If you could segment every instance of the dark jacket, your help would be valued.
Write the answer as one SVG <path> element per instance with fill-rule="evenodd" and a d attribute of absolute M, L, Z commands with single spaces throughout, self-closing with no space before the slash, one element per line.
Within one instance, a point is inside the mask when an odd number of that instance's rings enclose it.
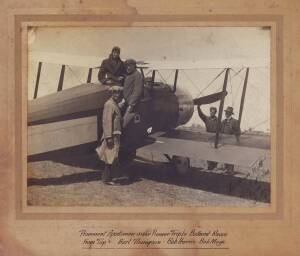
<path fill-rule="evenodd" d="M 121 134 L 122 122 L 122 117 L 121 112 L 117 103 L 111 98 L 104 104 L 104 105 L 102 121 L 103 133 L 102 139 L 110 138 L 114 135 L 119 135 Z"/>
<path fill-rule="evenodd" d="M 232 118 L 226 119 L 224 119 L 221 124 L 221 132 L 225 134 L 232 134 L 238 136 L 239 136 L 241 132 L 238 120 L 235 119 L 231 117 Z"/>
<path fill-rule="evenodd" d="M 144 84 L 143 78 L 141 73 L 137 70 L 136 70 L 131 74 L 127 75 L 124 82 L 123 93 L 124 98 L 126 103 L 131 106 L 134 107 L 139 101 L 143 96 Z"/>
<path fill-rule="evenodd" d="M 198 106 L 197 110 L 198 110 L 199 117 L 201 118 L 204 123 L 206 127 L 206 131 L 209 132 L 216 132 L 217 128 L 217 118 L 215 115 L 214 117 L 206 116 L 202 111 L 200 107 Z"/>
<path fill-rule="evenodd" d="M 113 59 L 111 53 L 109 57 L 109 58 L 106 59 L 102 61 L 99 72 L 98 73 L 98 80 L 102 83 L 106 83 L 108 79 L 109 80 L 119 83 L 120 82 L 118 79 L 119 76 L 125 76 L 125 66 L 123 61 L 119 58 L 115 60 L 116 59 Z"/>

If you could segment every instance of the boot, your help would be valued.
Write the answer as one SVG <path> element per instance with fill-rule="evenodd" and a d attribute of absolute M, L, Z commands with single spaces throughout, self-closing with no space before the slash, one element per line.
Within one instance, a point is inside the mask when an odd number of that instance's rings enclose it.
<path fill-rule="evenodd" d="M 234 173 L 234 165 L 230 164 L 225 164 L 226 173 L 230 175 L 234 175 L 235 171 Z"/>
<path fill-rule="evenodd" d="M 102 181 L 106 183 L 107 182 L 111 181 L 111 165 L 107 164 L 105 164 L 105 167 L 102 173 Z"/>
<path fill-rule="evenodd" d="M 216 168 L 217 166 L 217 162 L 209 161 L 207 161 L 207 167 L 208 165 L 207 169 L 210 170 L 212 170 Z"/>

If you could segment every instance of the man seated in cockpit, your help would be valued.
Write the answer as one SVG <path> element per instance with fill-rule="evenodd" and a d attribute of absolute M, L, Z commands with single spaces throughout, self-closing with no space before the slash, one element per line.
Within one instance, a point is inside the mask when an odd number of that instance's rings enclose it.
<path fill-rule="evenodd" d="M 121 59 L 120 56 L 120 48 L 116 46 L 114 47 L 113 47 L 112 51 L 108 58 L 102 61 L 99 72 L 98 73 L 98 80 L 103 84 L 117 84 L 122 85 L 123 83 L 126 71 L 124 63 Z"/>

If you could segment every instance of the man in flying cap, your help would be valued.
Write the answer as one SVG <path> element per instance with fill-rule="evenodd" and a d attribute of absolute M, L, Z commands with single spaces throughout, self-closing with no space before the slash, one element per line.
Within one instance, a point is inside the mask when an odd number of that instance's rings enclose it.
<path fill-rule="evenodd" d="M 124 127 L 128 126 L 127 125 L 132 119 L 134 117 L 136 108 L 140 101 L 143 96 L 144 90 L 144 83 L 142 74 L 136 69 L 136 61 L 132 59 L 129 59 L 125 61 L 125 63 L 127 75 L 124 81 L 123 92 L 124 99 L 126 104 L 126 110 L 124 116 L 123 128 Z"/>
<path fill-rule="evenodd" d="M 225 112 L 225 116 L 226 118 L 222 121 L 221 126 L 221 132 L 225 134 L 228 134 L 235 135 L 237 142 L 239 142 L 240 132 L 241 134 L 240 128 L 239 121 L 235 119 L 232 117 L 234 113 L 233 112 L 233 107 L 228 106 L 224 111 Z M 234 172 L 234 165 L 230 164 L 225 164 L 225 169 L 227 170 L 228 174 L 233 174 Z"/>
<path fill-rule="evenodd" d="M 109 88 L 111 95 L 110 99 L 106 101 L 104 105 L 102 121 L 103 135 L 101 141 L 101 145 L 96 150 L 98 155 L 101 160 L 105 162 L 105 168 L 102 174 L 102 181 L 107 184 L 114 185 L 113 177 L 119 166 L 119 161 L 120 139 L 122 131 L 122 115 L 120 109 L 118 105 L 122 98 L 122 87 L 118 86 L 113 86 Z"/>
<path fill-rule="evenodd" d="M 210 114 L 211 115 L 207 116 L 202 112 L 200 105 L 197 105 L 198 114 L 204 123 L 206 127 L 206 131 L 208 132 L 215 133 L 217 129 L 217 124 L 218 122 L 216 114 L 217 112 L 217 108 L 212 106 L 211 108 L 210 106 Z M 207 161 L 208 170 L 212 170 L 217 167 L 217 162 L 211 161 Z"/>
<path fill-rule="evenodd" d="M 114 46 L 116 47 L 113 47 L 111 52 L 108 58 L 102 61 L 99 72 L 98 73 L 98 80 L 103 84 L 122 84 L 126 73 L 124 62 L 120 59 L 120 49 L 118 46 Z"/>
<path fill-rule="evenodd" d="M 208 132 L 212 132 L 212 133 L 216 132 L 217 128 L 217 118 L 216 114 L 217 112 L 217 108 L 215 107 L 210 107 L 210 114 L 211 115 L 207 116 L 202 112 L 200 105 L 198 105 L 197 108 L 199 117 L 201 118 L 204 123 L 206 127 L 206 131 Z"/>

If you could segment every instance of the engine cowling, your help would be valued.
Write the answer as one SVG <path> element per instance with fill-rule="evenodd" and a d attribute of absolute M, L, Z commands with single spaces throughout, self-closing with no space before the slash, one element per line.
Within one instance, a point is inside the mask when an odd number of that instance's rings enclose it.
<path fill-rule="evenodd" d="M 194 110 L 193 98 L 192 97 L 189 93 L 182 89 L 178 88 L 177 89 L 175 95 L 176 95 L 178 102 L 179 105 L 178 114 L 177 126 L 186 124 L 191 118 L 193 114 Z"/>
<path fill-rule="evenodd" d="M 178 88 L 175 94 L 169 85 L 165 84 L 159 84 L 153 88 L 152 97 L 152 105 L 148 107 L 152 112 L 152 120 L 153 126 L 157 131 L 162 130 L 167 130 L 175 128 L 180 125 L 187 123 L 193 115 L 194 107 L 193 100 L 190 94 L 183 90 Z"/>

